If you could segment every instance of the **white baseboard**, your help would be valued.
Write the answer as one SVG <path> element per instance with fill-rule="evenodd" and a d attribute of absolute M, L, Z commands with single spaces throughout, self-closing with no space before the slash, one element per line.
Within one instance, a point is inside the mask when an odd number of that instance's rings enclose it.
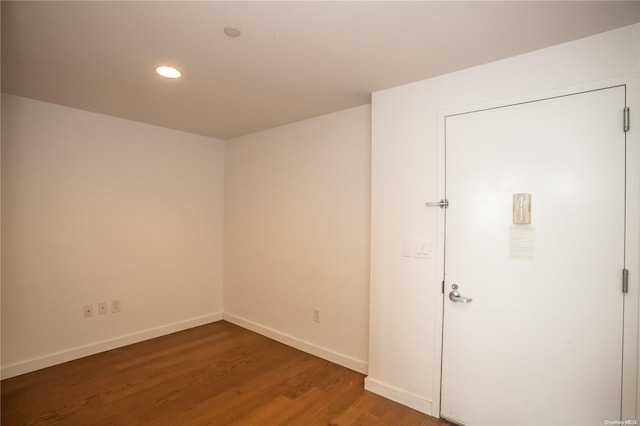
<path fill-rule="evenodd" d="M 308 342 L 287 334 L 282 333 L 278 331 L 232 314 L 225 312 L 223 315 L 223 319 L 239 326 L 245 328 L 284 344 L 313 355 L 327 360 L 342 366 L 364 374 L 368 373 L 368 363 L 331 350 Z"/>
<path fill-rule="evenodd" d="M 63 351 L 2 367 L 0 371 L 0 377 L 4 379 L 16 376 L 65 362 L 102 352 L 161 336 L 221 320 L 223 316 L 222 312 L 194 318 L 183 321 L 118 337 Z"/>
<path fill-rule="evenodd" d="M 232 323 L 287 345 L 335 363 L 366 375 L 369 367 L 366 361 L 359 360 L 317 345 L 305 341 L 235 315 L 227 313 L 216 313 L 179 322 L 114 338 L 24 361 L 5 366 L 0 369 L 0 378 L 5 379 L 102 352 L 184 330 L 224 319 Z"/>
<path fill-rule="evenodd" d="M 428 415 L 435 417 L 439 417 L 439 413 L 433 411 L 434 407 L 432 401 L 420 396 L 392 386 L 366 376 L 365 381 L 365 389 L 372 392 Z"/>

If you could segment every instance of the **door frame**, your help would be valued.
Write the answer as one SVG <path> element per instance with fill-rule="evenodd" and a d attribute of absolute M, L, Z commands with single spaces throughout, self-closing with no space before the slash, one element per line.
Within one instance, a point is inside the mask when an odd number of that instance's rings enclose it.
<path fill-rule="evenodd" d="M 638 389 L 640 374 L 638 351 L 639 338 L 640 282 L 640 122 L 633 116 L 640 117 L 640 72 L 619 77 L 582 84 L 563 87 L 469 105 L 440 110 L 438 114 L 437 153 L 438 158 L 437 175 L 438 199 L 445 199 L 445 129 L 447 116 L 512 105 L 618 86 L 626 86 L 626 105 L 631 111 L 630 130 L 625 134 L 626 142 L 626 207 L 625 266 L 629 271 L 629 290 L 625 297 L 624 304 L 622 401 L 621 406 L 623 419 L 638 419 L 638 409 L 640 405 L 640 393 Z M 444 275 L 445 243 L 445 209 L 439 209 L 437 216 L 437 273 L 433 290 L 436 302 L 435 309 L 435 331 L 433 396 L 432 415 L 439 418 L 441 407 L 441 396 L 444 296 L 442 285 Z M 623 111 L 620 111 L 620 124 L 622 132 Z"/>

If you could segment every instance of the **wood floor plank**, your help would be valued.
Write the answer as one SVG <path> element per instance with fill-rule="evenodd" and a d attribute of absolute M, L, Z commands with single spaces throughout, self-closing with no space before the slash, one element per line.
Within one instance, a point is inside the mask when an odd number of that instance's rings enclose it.
<path fill-rule="evenodd" d="M 258 419 L 266 425 L 273 424 L 277 424 L 276 419 L 280 413 L 288 411 L 294 402 L 288 398 L 281 395 L 275 395 L 268 403 L 251 412 L 247 412 L 243 418 L 233 422 L 229 425 L 238 426 L 256 426 L 256 419 Z"/>
<path fill-rule="evenodd" d="M 425 426 L 449 425 L 444 421 L 433 418 L 365 391 L 363 375 L 279 343 L 224 321 L 220 321 L 59 365 L 1 381 L 1 421 L 3 426 L 22 425 L 252 425 L 362 425 Z"/>

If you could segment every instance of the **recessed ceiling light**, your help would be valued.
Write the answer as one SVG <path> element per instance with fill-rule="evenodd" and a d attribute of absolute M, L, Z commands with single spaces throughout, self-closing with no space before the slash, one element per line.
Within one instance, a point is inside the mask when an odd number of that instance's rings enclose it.
<path fill-rule="evenodd" d="M 224 30 L 224 32 L 227 36 L 235 38 L 235 37 L 239 37 L 241 35 L 241 31 L 239 28 L 235 27 L 225 27 Z"/>
<path fill-rule="evenodd" d="M 173 67 L 167 66 L 160 66 L 156 68 L 156 72 L 160 75 L 167 78 L 177 78 L 181 77 L 182 73 L 177 69 Z"/>

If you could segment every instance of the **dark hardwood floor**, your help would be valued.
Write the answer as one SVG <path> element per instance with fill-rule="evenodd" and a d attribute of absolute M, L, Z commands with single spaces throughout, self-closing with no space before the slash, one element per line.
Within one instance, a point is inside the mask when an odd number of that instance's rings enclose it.
<path fill-rule="evenodd" d="M 229 323 L 221 321 L 73 361 L 1 381 L 1 418 L 3 426 L 41 424 L 82 425 L 335 425 L 419 425 L 432 426 L 448 424 L 363 390 L 363 375 L 279 343 Z"/>

